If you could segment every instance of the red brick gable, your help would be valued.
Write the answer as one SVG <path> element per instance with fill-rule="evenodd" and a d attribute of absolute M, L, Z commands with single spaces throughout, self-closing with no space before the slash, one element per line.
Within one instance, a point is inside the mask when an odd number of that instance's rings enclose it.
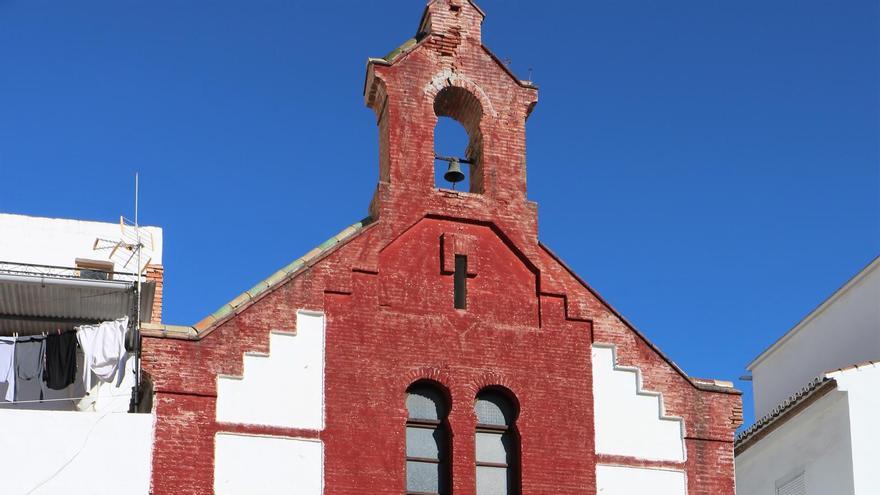
<path fill-rule="evenodd" d="M 596 462 L 686 470 L 689 494 L 733 494 L 733 434 L 740 421 L 740 396 L 733 389 L 687 377 L 537 240 L 537 208 L 525 195 L 525 122 L 537 100 L 537 87 L 518 81 L 480 42 L 481 11 L 468 1 L 436 0 L 428 4 L 417 41 L 390 60 L 373 60 L 369 65 L 364 98 L 377 115 L 380 141 L 379 184 L 370 209 L 373 223 L 312 254 L 307 261 L 269 278 L 264 289 L 236 300 L 184 338 L 171 338 L 159 331 L 144 334 L 143 367 L 155 390 L 156 437 L 153 455 L 153 493 L 212 493 L 214 434 L 219 431 L 321 439 L 324 446 L 324 493 L 402 493 L 405 481 L 404 451 L 405 391 L 410 384 L 425 377 L 436 381 L 448 390 L 453 406 L 448 420 L 453 436 L 452 480 L 454 493 L 474 493 L 473 399 L 482 386 L 504 385 L 518 400 L 522 494 L 595 493 Z M 325 428 L 321 432 L 223 423 L 216 421 L 217 375 L 241 376 L 243 352 L 268 352 L 269 332 L 296 329 L 296 312 L 302 308 L 326 314 L 325 383 Z M 667 413 L 684 420 L 687 455 L 684 463 L 661 463 L 597 455 L 594 448 L 591 344 L 615 345 L 619 364 L 640 369 L 646 388 L 661 392 Z M 475 162 L 471 193 L 436 189 L 433 179 L 433 131 L 439 114 L 460 120 L 470 134 L 469 157 Z M 453 306 L 454 255 L 468 256 L 466 311 Z"/>

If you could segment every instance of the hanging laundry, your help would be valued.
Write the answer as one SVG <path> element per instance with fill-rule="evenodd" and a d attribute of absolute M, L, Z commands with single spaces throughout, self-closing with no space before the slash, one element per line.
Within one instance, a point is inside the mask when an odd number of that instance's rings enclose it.
<path fill-rule="evenodd" d="M 14 400 L 15 388 L 15 372 L 14 361 L 16 338 L 8 337 L 10 338 L 0 338 L 0 382 L 7 382 L 7 390 L 5 396 L 5 400 L 10 402 Z"/>
<path fill-rule="evenodd" d="M 71 331 L 59 334 L 50 334 L 46 339 L 46 356 L 44 380 L 50 389 L 59 390 L 64 389 L 75 381 L 77 367 L 76 358 L 76 336 Z"/>
<path fill-rule="evenodd" d="M 16 375 L 15 394 L 15 400 L 42 400 L 45 392 L 41 381 L 45 354 L 45 337 L 19 337 L 16 342 L 14 355 Z M 27 393 L 32 391 L 34 396 Z"/>
<path fill-rule="evenodd" d="M 109 382 L 113 380 L 119 370 L 119 364 L 125 358 L 124 338 L 128 325 L 128 316 L 119 319 L 98 324 L 78 327 L 77 338 L 84 355 L 83 378 L 84 385 L 87 392 L 91 389 L 91 377 L 92 371 L 100 381 Z"/>

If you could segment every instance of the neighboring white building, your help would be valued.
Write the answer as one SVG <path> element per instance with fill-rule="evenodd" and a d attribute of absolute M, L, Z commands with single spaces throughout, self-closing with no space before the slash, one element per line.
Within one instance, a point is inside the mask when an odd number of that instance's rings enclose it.
<path fill-rule="evenodd" d="M 0 338 L 24 337 L 71 331 L 77 326 L 128 317 L 133 322 L 137 313 L 137 297 L 141 302 L 140 321 L 158 321 L 161 317 L 162 256 L 162 230 L 153 226 L 140 229 L 143 245 L 142 270 L 140 275 L 129 237 L 134 230 L 119 223 L 86 221 L 7 214 L 0 214 Z M 152 414 L 131 414 L 138 361 L 131 353 L 122 372 L 112 384 L 93 381 L 88 391 L 83 384 L 83 350 L 77 349 L 77 371 L 74 383 L 61 390 L 53 390 L 32 382 L 25 388 L 19 380 L 18 394 L 12 402 L 5 400 L 8 384 L 0 381 L 0 424 L 7 425 L 0 437 L 0 461 L 3 477 L 0 493 L 7 494 L 93 494 L 130 493 L 145 494 L 149 492 L 153 420 Z M 142 282 L 138 293 L 137 280 Z"/>
<path fill-rule="evenodd" d="M 756 423 L 737 436 L 735 451 L 737 494 L 742 495 L 874 495 L 880 493 L 880 455 L 875 448 L 880 442 L 880 262 L 878 257 L 747 366 L 752 374 Z"/>

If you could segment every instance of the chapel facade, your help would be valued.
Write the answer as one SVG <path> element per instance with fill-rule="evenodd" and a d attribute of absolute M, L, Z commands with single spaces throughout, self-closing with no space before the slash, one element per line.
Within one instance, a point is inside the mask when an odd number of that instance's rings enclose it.
<path fill-rule="evenodd" d="M 151 482 L 153 494 L 258 493 L 338 494 L 587 494 L 734 495 L 733 438 L 741 419 L 741 398 L 728 382 L 690 378 L 537 239 L 537 206 L 526 197 L 526 121 L 538 101 L 538 87 L 517 77 L 480 42 L 484 12 L 470 0 L 432 0 L 426 8 L 415 37 L 383 58 L 369 59 L 364 90 L 365 104 L 374 112 L 379 136 L 379 179 L 367 217 L 259 283 L 192 327 L 149 325 L 143 329 L 142 368 L 151 389 L 155 426 Z M 439 117 L 455 118 L 468 132 L 469 190 L 458 191 L 435 186 L 434 128 Z"/>

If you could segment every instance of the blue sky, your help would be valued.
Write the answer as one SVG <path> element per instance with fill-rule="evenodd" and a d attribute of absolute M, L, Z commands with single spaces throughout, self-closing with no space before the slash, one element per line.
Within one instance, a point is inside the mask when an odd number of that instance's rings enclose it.
<path fill-rule="evenodd" d="M 528 196 L 539 203 L 541 238 L 684 369 L 695 376 L 736 379 L 755 356 L 880 252 L 880 4 L 873 0 L 810 0 L 541 2 L 485 0 L 484 42 L 524 79 L 529 73 L 540 88 L 540 101 L 528 124 Z M 0 0 L 0 211 L 113 221 L 120 213 L 131 217 L 133 173 L 141 172 L 141 220 L 165 228 L 166 322 L 191 324 L 365 214 L 377 177 L 377 133 L 372 112 L 363 106 L 362 91 L 366 57 L 383 55 L 415 33 L 423 1 L 274 2 L 190 1 L 185 2 Z"/>

